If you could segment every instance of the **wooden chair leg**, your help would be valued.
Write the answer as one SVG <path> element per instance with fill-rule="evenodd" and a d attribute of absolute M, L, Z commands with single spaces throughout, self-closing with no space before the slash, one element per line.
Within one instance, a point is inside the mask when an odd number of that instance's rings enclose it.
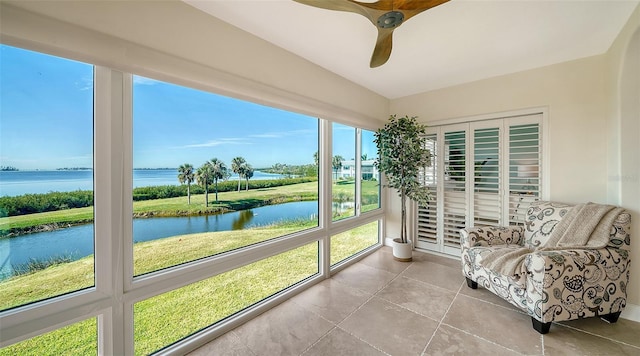
<path fill-rule="evenodd" d="M 531 317 L 533 328 L 541 334 L 546 334 L 550 331 L 551 322 L 548 322 L 544 323 L 532 317 Z"/>
<path fill-rule="evenodd" d="M 618 312 L 609 314 L 605 315 L 602 315 L 601 318 L 602 319 L 609 323 L 616 323 L 621 313 L 622 312 Z"/>
<path fill-rule="evenodd" d="M 477 289 L 478 285 L 477 282 L 474 281 L 469 278 L 465 277 L 466 278 L 466 282 L 469 288 L 473 289 Z"/>

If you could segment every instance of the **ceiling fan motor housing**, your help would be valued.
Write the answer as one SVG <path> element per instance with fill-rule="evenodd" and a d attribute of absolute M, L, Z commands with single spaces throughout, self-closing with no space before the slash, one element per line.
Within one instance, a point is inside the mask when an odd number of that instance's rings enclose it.
<path fill-rule="evenodd" d="M 380 16 L 377 20 L 377 26 L 381 28 L 393 28 L 399 26 L 403 22 L 404 18 L 404 13 L 397 11 L 390 11 Z"/>

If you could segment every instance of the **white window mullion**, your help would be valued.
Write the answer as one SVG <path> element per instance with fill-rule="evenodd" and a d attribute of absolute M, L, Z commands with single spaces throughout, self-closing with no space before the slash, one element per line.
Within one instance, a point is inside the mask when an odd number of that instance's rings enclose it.
<path fill-rule="evenodd" d="M 355 161 L 354 159 L 355 167 L 355 196 L 354 200 L 355 210 L 355 216 L 360 216 L 361 212 L 361 205 L 362 200 L 361 196 L 362 184 L 362 128 L 356 128 L 356 134 Z"/>

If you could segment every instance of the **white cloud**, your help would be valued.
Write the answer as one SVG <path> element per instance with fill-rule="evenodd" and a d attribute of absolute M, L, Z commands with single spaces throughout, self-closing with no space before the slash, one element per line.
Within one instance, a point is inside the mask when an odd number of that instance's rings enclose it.
<path fill-rule="evenodd" d="M 191 144 L 177 147 L 178 148 L 193 148 L 210 147 L 214 147 L 224 145 L 249 145 L 253 143 L 244 138 L 222 138 L 220 139 L 213 140 L 202 143 Z"/>
<path fill-rule="evenodd" d="M 93 77 L 84 77 L 74 83 L 79 90 L 83 91 L 90 90 L 94 89 L 93 88 Z"/>

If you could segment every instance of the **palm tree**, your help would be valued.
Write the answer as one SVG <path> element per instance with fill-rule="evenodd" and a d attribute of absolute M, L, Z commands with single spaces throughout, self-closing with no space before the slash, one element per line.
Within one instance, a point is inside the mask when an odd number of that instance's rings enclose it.
<path fill-rule="evenodd" d="M 319 166 L 319 152 L 317 151 L 313 154 L 314 160 L 314 162 L 315 166 Z"/>
<path fill-rule="evenodd" d="M 196 174 L 196 180 L 198 184 L 204 187 L 205 191 L 205 206 L 209 207 L 208 206 L 208 185 L 212 183 L 213 177 L 213 172 L 212 167 L 210 162 L 205 162 L 202 166 L 197 169 Z"/>
<path fill-rule="evenodd" d="M 245 190 L 248 191 L 248 187 L 249 181 L 253 176 L 254 175 L 254 171 L 251 165 L 247 163 L 245 163 L 244 165 L 243 163 L 241 170 L 242 170 L 242 174 L 246 181 L 246 185 Z"/>
<path fill-rule="evenodd" d="M 218 201 L 218 180 L 222 179 L 226 180 L 230 175 L 228 170 L 226 166 L 222 161 L 217 158 L 212 158 L 209 163 L 211 166 L 212 178 L 215 185 L 215 194 L 216 204 Z"/>
<path fill-rule="evenodd" d="M 186 183 L 187 185 L 188 205 L 190 205 L 190 184 L 195 181 L 194 169 L 193 165 L 186 163 L 177 168 L 179 173 L 178 178 L 179 182 L 182 184 Z"/>
<path fill-rule="evenodd" d="M 232 171 L 237 174 L 238 174 L 238 192 L 240 192 L 240 187 L 242 177 L 243 178 L 241 174 L 241 168 L 246 162 L 246 161 L 243 157 L 239 156 L 232 159 Z"/>
<path fill-rule="evenodd" d="M 335 180 L 339 179 L 338 178 L 338 172 L 342 166 L 342 161 L 344 161 L 344 159 L 342 156 L 338 155 L 332 157 L 332 166 L 335 173 Z"/>

